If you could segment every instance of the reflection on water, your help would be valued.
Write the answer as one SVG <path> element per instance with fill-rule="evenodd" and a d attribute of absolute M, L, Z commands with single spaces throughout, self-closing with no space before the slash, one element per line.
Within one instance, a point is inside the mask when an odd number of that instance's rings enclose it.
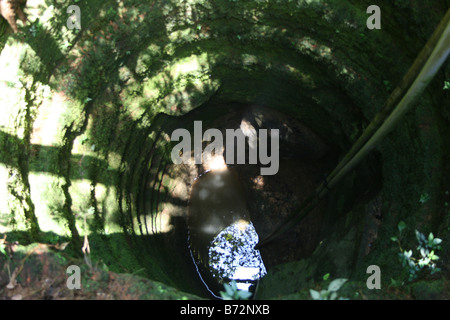
<path fill-rule="evenodd" d="M 241 219 L 228 227 L 218 234 L 212 242 L 209 249 L 209 266 L 213 276 L 218 278 L 220 282 L 234 280 L 236 280 L 238 289 L 244 290 L 248 290 L 253 282 L 261 278 L 267 273 L 259 251 L 253 248 L 258 242 L 258 236 L 252 223 Z"/>
<path fill-rule="evenodd" d="M 221 284 L 236 280 L 239 289 L 248 290 L 255 281 L 265 275 L 266 271 L 260 253 L 253 248 L 258 242 L 258 236 L 253 225 L 249 220 L 249 214 L 246 207 L 245 195 L 236 173 L 231 169 L 225 169 L 210 171 L 198 178 L 193 187 L 190 198 L 188 223 L 189 229 L 189 237 L 191 252 L 197 265 L 203 265 L 202 270 L 206 270 L 216 281 Z"/>

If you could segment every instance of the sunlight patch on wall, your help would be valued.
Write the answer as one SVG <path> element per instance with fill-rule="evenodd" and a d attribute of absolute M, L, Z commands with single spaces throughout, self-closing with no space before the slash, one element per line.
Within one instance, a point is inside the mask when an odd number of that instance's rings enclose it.
<path fill-rule="evenodd" d="M 71 232 L 67 227 L 66 223 L 60 223 L 64 220 L 63 215 L 64 195 L 60 186 L 65 183 L 63 178 L 54 175 L 50 173 L 40 172 L 30 172 L 28 177 L 30 185 L 30 193 L 35 209 L 35 214 L 38 220 L 41 231 L 46 232 L 52 232 L 61 236 L 70 236 Z"/>

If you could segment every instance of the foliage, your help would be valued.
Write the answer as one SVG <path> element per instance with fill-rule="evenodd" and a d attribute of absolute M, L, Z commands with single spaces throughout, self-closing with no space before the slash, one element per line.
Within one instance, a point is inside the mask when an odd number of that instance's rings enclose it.
<path fill-rule="evenodd" d="M 450 90 L 450 81 L 444 81 L 444 88 L 442 89 L 446 90 Z"/>
<path fill-rule="evenodd" d="M 315 300 L 346 300 L 346 298 L 338 297 L 338 296 L 337 292 L 348 279 L 340 278 L 339 278 L 330 282 L 328 286 L 327 290 L 321 290 L 320 292 L 312 289 L 310 289 L 310 294 L 312 299 Z M 328 279 L 329 275 L 330 274 L 325 274 L 324 279 Z"/>
<path fill-rule="evenodd" d="M 31 36 L 34 38 L 38 35 L 39 35 L 40 32 L 44 31 L 44 25 L 39 21 L 37 21 L 33 23 L 28 30 Z"/>
<path fill-rule="evenodd" d="M 0 244 L 0 253 L 2 253 L 9 261 L 9 256 L 6 251 L 5 248 L 6 247 L 5 244 L 1 243 Z"/>
<path fill-rule="evenodd" d="M 421 194 L 419 201 L 422 205 L 423 204 L 427 203 L 430 199 L 430 197 L 428 193 L 423 193 L 425 194 Z"/>
<path fill-rule="evenodd" d="M 425 269 L 429 269 L 432 275 L 433 274 L 441 270 L 436 266 L 436 262 L 440 258 L 434 253 L 438 250 L 441 250 L 441 245 L 442 240 L 434 237 L 433 233 L 430 233 L 427 237 L 422 233 L 415 229 L 416 238 L 418 242 L 417 250 L 420 255 L 420 259 L 413 256 L 413 250 L 406 250 L 402 249 L 400 241 L 403 231 L 406 227 L 406 224 L 401 220 L 398 225 L 398 231 L 399 235 L 391 237 L 391 240 L 398 243 L 400 250 L 398 254 L 403 267 L 407 269 L 409 274 L 408 280 L 411 281 L 416 280 L 421 272 Z"/>
<path fill-rule="evenodd" d="M 220 292 L 221 296 L 224 300 L 246 300 L 251 297 L 252 293 L 248 291 L 242 290 L 238 290 L 237 285 L 235 280 L 232 280 L 230 284 L 224 284 L 225 292 L 223 291 Z"/>
<path fill-rule="evenodd" d="M 383 83 L 385 87 L 387 92 L 390 92 L 392 88 L 392 83 L 390 81 L 386 80 L 384 80 Z"/>

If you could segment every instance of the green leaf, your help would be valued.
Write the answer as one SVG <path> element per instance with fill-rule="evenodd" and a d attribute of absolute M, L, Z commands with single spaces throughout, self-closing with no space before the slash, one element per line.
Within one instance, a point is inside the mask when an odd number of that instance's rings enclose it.
<path fill-rule="evenodd" d="M 434 237 L 433 233 L 430 232 L 428 239 L 429 242 L 432 242 L 434 238 Z"/>
<path fill-rule="evenodd" d="M 328 273 L 323 276 L 323 280 L 325 281 L 329 279 L 330 273 Z"/>
<path fill-rule="evenodd" d="M 428 193 L 425 193 L 421 195 L 419 201 L 419 202 L 423 204 L 427 203 L 430 199 L 430 197 Z"/>
<path fill-rule="evenodd" d="M 95 213 L 95 209 L 92 205 L 87 211 L 87 215 L 91 215 Z"/>
<path fill-rule="evenodd" d="M 404 221 L 400 221 L 398 224 L 398 229 L 400 233 L 406 228 L 406 223 Z"/>
<path fill-rule="evenodd" d="M 425 259 L 420 259 L 418 262 L 419 267 L 421 268 L 426 265 L 428 264 L 429 260 L 428 258 L 423 258 Z"/>
<path fill-rule="evenodd" d="M 405 251 L 404 254 L 406 258 L 410 258 L 412 255 L 412 250 L 408 250 L 410 251 Z"/>
<path fill-rule="evenodd" d="M 399 239 L 398 238 L 394 236 L 390 238 L 391 240 L 391 241 L 395 242 Z"/>
<path fill-rule="evenodd" d="M 5 249 L 5 245 L 4 244 L 0 244 L 0 252 L 4 255 L 9 259 L 9 257 Z"/>
<path fill-rule="evenodd" d="M 242 299 L 247 299 L 251 297 L 252 295 L 252 293 L 248 291 L 243 290 L 239 290 L 238 292 L 238 296 Z"/>
<path fill-rule="evenodd" d="M 443 89 L 446 90 L 450 90 L 450 81 L 444 81 L 444 85 Z"/>
<path fill-rule="evenodd" d="M 312 299 L 316 300 L 320 300 L 320 293 L 318 291 L 311 289 L 310 290 L 310 294 Z"/>
<path fill-rule="evenodd" d="M 224 284 L 224 286 L 225 290 L 228 295 L 228 296 L 232 297 L 233 296 L 235 291 L 233 290 L 232 286 L 228 284 Z"/>
<path fill-rule="evenodd" d="M 232 297 L 227 294 L 226 292 L 220 291 L 221 296 L 223 300 L 232 300 Z"/>
<path fill-rule="evenodd" d="M 420 234 L 418 230 L 415 230 L 415 232 L 416 238 L 419 243 L 421 242 Z"/>
<path fill-rule="evenodd" d="M 433 241 L 434 246 L 435 245 L 439 245 L 442 241 L 443 240 L 439 238 L 435 238 Z"/>
<path fill-rule="evenodd" d="M 328 291 L 332 291 L 333 292 L 339 290 L 341 287 L 348 279 L 340 278 L 338 279 L 336 279 L 331 282 L 328 287 Z"/>
<path fill-rule="evenodd" d="M 419 233 L 420 235 L 420 237 L 423 243 L 426 243 L 426 238 L 424 234 L 423 233 Z"/>
<path fill-rule="evenodd" d="M 393 279 L 392 277 L 391 279 L 391 285 L 394 286 L 399 286 L 403 284 L 402 281 Z"/>
<path fill-rule="evenodd" d="M 421 233 L 417 230 L 415 230 L 415 234 L 417 239 L 419 243 L 425 243 L 427 242 L 426 239 L 425 235 Z"/>
<path fill-rule="evenodd" d="M 429 253 L 427 249 L 426 251 L 426 249 L 422 247 L 421 249 L 420 247 L 420 252 L 422 257 L 426 257 Z"/>
<path fill-rule="evenodd" d="M 237 284 L 235 280 L 232 280 L 231 282 L 231 286 L 233 290 L 233 292 L 235 292 L 239 289 L 237 289 Z"/>

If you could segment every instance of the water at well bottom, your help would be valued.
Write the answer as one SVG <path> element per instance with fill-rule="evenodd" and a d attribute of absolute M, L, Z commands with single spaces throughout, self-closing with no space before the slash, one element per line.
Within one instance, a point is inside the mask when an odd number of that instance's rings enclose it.
<path fill-rule="evenodd" d="M 196 264 L 202 266 L 200 276 L 204 279 L 211 279 L 220 284 L 236 281 L 238 289 L 247 290 L 259 279 L 267 273 L 260 254 L 254 247 L 258 242 L 258 236 L 249 216 L 246 205 L 245 196 L 237 175 L 232 169 L 226 168 L 218 171 L 210 171 L 199 177 L 193 186 L 189 206 L 189 217 L 188 221 L 191 252 Z M 207 286 L 209 281 L 204 281 Z M 205 276 L 205 272 L 209 274 Z"/>

